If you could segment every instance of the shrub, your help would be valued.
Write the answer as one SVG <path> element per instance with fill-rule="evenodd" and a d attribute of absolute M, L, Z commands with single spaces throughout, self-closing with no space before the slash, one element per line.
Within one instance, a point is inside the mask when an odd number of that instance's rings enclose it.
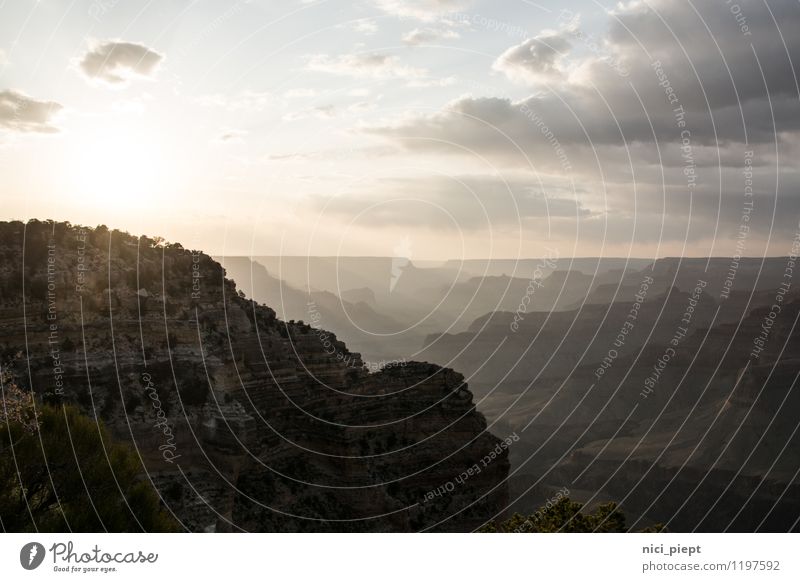
<path fill-rule="evenodd" d="M 0 520 L 5 531 L 74 532 L 97 532 L 176 531 L 179 525 L 159 507 L 159 499 L 150 482 L 142 478 L 143 469 L 138 458 L 128 446 L 114 442 L 103 425 L 84 415 L 76 407 L 39 405 L 38 427 L 30 430 L 20 422 L 10 420 L 0 433 Z"/>

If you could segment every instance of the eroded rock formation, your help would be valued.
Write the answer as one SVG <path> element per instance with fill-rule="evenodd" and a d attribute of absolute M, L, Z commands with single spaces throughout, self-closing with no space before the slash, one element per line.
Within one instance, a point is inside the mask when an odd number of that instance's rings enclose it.
<path fill-rule="evenodd" d="M 115 436 L 134 445 L 165 504 L 190 531 L 354 531 L 471 530 L 501 512 L 506 503 L 507 450 L 482 463 L 501 441 L 488 432 L 461 374 L 431 364 L 410 362 L 370 374 L 357 355 L 334 336 L 304 323 L 280 321 L 271 309 L 243 297 L 218 263 L 202 253 L 100 227 L 91 229 L 51 222 L 0 223 L 1 282 L 0 347 L 18 382 L 47 401 L 76 403 L 89 414 L 103 420 Z M 480 469 L 466 478 L 458 477 L 476 464 Z"/>

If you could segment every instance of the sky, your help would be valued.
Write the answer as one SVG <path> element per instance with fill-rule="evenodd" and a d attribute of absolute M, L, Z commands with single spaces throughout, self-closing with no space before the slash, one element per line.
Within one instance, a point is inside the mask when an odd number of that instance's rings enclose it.
<path fill-rule="evenodd" d="M 788 254 L 800 220 L 797 164 L 800 120 L 800 4 L 795 0 L 636 0 L 624 3 L 541 0 L 252 0 L 246 1 L 0 0 L 0 179 L 3 191 L 2 220 L 54 219 L 160 236 L 213 254 L 406 256 L 415 259 L 543 257 L 554 249 L 562 256 L 755 256 Z"/>

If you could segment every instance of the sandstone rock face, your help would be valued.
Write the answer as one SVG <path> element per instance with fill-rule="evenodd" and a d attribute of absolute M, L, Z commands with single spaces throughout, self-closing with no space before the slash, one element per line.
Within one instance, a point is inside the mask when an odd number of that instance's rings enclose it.
<path fill-rule="evenodd" d="M 336 336 L 302 323 L 280 321 L 271 309 L 242 297 L 219 264 L 205 254 L 99 227 L 91 229 L 50 222 L 0 223 L 0 347 L 18 382 L 48 401 L 75 403 L 107 424 L 115 437 L 133 444 L 164 503 L 190 531 L 404 531 L 437 530 L 470 531 L 502 512 L 507 502 L 507 447 L 488 430 L 461 375 L 433 364 L 409 362 L 371 374 Z"/>

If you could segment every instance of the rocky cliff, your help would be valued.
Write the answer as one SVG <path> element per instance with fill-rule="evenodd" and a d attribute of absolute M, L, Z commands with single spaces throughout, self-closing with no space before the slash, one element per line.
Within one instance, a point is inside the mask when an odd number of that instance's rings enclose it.
<path fill-rule="evenodd" d="M 247 299 L 210 256 L 155 239 L 110 230 L 36 221 L 0 223 L 0 339 L 3 361 L 19 382 L 47 402 L 71 402 L 104 421 L 116 438 L 133 444 L 165 505 L 190 531 L 362 531 L 473 530 L 506 506 L 507 443 L 490 434 L 461 375 L 433 364 L 408 362 L 373 373 L 333 335 L 303 322 L 289 323 L 277 319 L 273 310 Z"/>

